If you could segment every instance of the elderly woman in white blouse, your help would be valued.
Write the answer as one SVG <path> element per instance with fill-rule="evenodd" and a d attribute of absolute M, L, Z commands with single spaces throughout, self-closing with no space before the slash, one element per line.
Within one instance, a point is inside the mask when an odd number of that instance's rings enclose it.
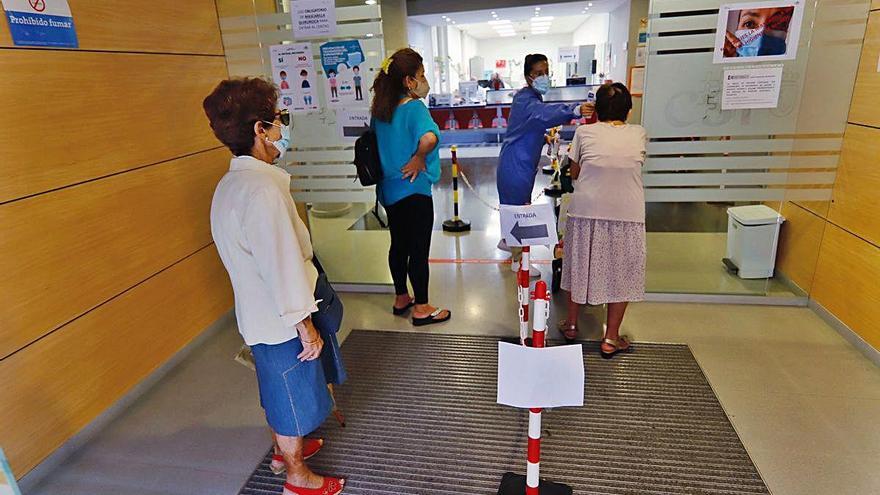
<path fill-rule="evenodd" d="M 322 440 L 304 438 L 321 425 L 331 411 L 332 400 L 326 384 L 344 382 L 345 376 L 335 335 L 342 319 L 342 306 L 313 257 L 309 233 L 296 211 L 290 192 L 290 175 L 275 165 L 289 147 L 289 115 L 276 110 L 278 91 L 271 83 L 257 78 L 223 80 L 204 101 L 203 105 L 215 136 L 233 152 L 230 169 L 217 185 L 211 209 L 211 228 L 216 247 L 232 283 L 239 331 L 253 352 L 262 406 L 276 442 L 273 470 L 288 472 L 283 495 L 334 495 L 342 492 L 345 480 L 316 475 L 305 465 L 305 459 L 316 454 L 323 444 Z"/>
<path fill-rule="evenodd" d="M 630 349 L 630 340 L 618 334 L 628 303 L 643 300 L 645 291 L 646 244 L 645 239 L 645 203 L 641 173 L 646 155 L 646 133 L 643 127 L 625 123 L 633 105 L 631 95 L 623 83 L 606 84 L 597 91 L 595 109 L 599 123 L 578 127 L 570 150 L 571 172 L 575 190 L 569 206 L 564 245 L 562 288 L 569 292 L 568 318 L 560 323 L 560 330 L 568 341 L 578 337 L 577 319 L 582 304 L 607 305 L 607 322 L 600 352 L 605 359 Z"/>

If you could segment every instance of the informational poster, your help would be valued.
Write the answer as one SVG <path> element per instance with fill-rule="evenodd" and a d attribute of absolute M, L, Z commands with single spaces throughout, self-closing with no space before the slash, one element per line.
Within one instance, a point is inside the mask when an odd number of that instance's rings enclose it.
<path fill-rule="evenodd" d="M 328 97 L 328 106 L 338 108 L 364 107 L 368 105 L 365 95 L 365 84 L 363 75 L 359 66 L 365 62 L 363 48 L 358 40 L 326 42 L 320 46 L 321 61 L 324 72 L 324 81 L 326 93 Z"/>
<path fill-rule="evenodd" d="M 636 66 L 630 68 L 629 83 L 628 85 L 632 96 L 643 96 L 644 90 L 646 69 L 643 67 L 634 67 Z"/>
<path fill-rule="evenodd" d="M 339 137 L 344 140 L 353 142 L 365 132 L 369 127 L 371 118 L 369 109 L 359 109 L 347 110 L 341 109 L 336 111 L 337 132 Z"/>
<path fill-rule="evenodd" d="M 790 60 L 796 57 L 804 10 L 802 0 L 784 0 L 778 1 L 745 3 L 722 5 L 719 12 L 713 63 L 734 63 L 785 60 Z"/>
<path fill-rule="evenodd" d="M 280 106 L 292 113 L 307 113 L 320 109 L 320 104 L 317 92 L 316 73 L 312 51 L 309 43 L 297 43 L 299 44 L 274 45 L 270 47 L 270 53 L 272 64 L 273 79 L 280 90 Z"/>
<path fill-rule="evenodd" d="M 495 65 L 496 69 L 505 69 L 507 66 L 507 60 L 505 59 L 498 59 L 495 61 Z"/>
<path fill-rule="evenodd" d="M 577 63 L 579 59 L 579 47 L 575 46 L 570 47 L 558 47 L 558 63 Z"/>
<path fill-rule="evenodd" d="M 636 48 L 635 59 L 635 66 L 645 66 L 647 62 L 647 58 L 648 54 L 646 46 L 639 46 Z"/>
<path fill-rule="evenodd" d="M 778 106 L 783 70 L 783 66 L 761 66 L 763 67 L 730 69 L 724 70 L 722 101 L 722 110 L 755 109 L 775 108 Z"/>
<path fill-rule="evenodd" d="M 21 495 L 20 491 L 7 459 L 2 449 L 0 449 L 0 495 Z"/>
<path fill-rule="evenodd" d="M 300 39 L 314 37 L 329 37 L 335 35 L 337 27 L 336 23 L 335 0 L 293 0 L 291 3 L 291 11 L 294 39 Z"/>
<path fill-rule="evenodd" d="M 67 0 L 0 0 L 5 10 L 8 24 L 13 43 L 17 46 L 28 46 L 78 48 L 78 39 L 72 14 Z"/>

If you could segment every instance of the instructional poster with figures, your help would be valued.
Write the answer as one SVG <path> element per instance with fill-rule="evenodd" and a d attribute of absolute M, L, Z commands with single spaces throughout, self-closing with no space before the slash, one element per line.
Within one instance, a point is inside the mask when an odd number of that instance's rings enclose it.
<path fill-rule="evenodd" d="M 347 40 L 324 43 L 320 47 L 321 61 L 324 72 L 324 78 L 325 92 L 328 97 L 328 107 L 340 108 L 363 107 L 368 106 L 366 97 L 367 90 L 365 82 L 365 76 L 362 72 L 361 66 L 365 61 L 363 50 L 358 40 Z"/>
<path fill-rule="evenodd" d="M 783 0 L 779 1 L 758 2 L 722 5 L 719 13 L 713 63 L 731 63 L 788 60 L 796 58 L 804 10 L 802 0 Z"/>
<path fill-rule="evenodd" d="M 317 95 L 316 74 L 311 47 L 309 43 L 301 43 L 297 44 L 274 45 L 269 48 L 271 53 L 273 78 L 280 91 L 280 106 L 292 113 L 307 113 L 320 109 L 320 103 Z"/>

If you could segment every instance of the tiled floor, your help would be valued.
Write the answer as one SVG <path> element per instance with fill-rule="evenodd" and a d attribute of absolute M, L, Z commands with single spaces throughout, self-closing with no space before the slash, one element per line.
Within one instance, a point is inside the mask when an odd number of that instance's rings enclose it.
<path fill-rule="evenodd" d="M 880 492 L 880 370 L 855 350 L 808 308 L 642 303 L 631 306 L 623 327 L 636 341 L 681 342 L 689 344 L 763 476 L 774 495 L 866 495 Z M 235 494 L 268 445 L 253 374 L 230 359 L 241 343 L 232 324 L 202 345 L 166 378 L 48 478 L 25 495 L 82 495 Z M 454 310 L 454 321 L 424 331 L 448 334 L 517 335 L 513 274 L 500 265 L 435 265 L 432 269 L 432 298 Z M 345 294 L 345 329 L 357 328 L 414 331 L 405 319 L 391 316 L 389 295 Z M 579 321 L 585 338 L 598 338 L 601 331 L 602 309 L 593 307 Z M 554 301 L 550 324 L 558 319 L 563 307 L 561 298 Z"/>

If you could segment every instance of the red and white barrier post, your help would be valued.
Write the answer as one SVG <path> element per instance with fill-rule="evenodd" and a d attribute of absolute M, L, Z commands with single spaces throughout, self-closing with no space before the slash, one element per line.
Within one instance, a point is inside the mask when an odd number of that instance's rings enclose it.
<path fill-rule="evenodd" d="M 529 332 L 529 316 L 530 294 L 529 288 L 530 286 L 530 246 L 523 246 L 519 272 L 517 272 L 518 292 L 518 301 L 520 305 L 519 311 L 520 337 L 521 344 L 524 344 Z"/>
<path fill-rule="evenodd" d="M 529 422 L 527 456 L 526 495 L 539 495 L 540 479 L 540 467 L 542 408 L 531 408 L 529 415 Z M 549 297 L 545 281 L 538 281 L 535 286 L 532 346 L 536 348 L 545 348 L 545 337 L 549 312 Z"/>

